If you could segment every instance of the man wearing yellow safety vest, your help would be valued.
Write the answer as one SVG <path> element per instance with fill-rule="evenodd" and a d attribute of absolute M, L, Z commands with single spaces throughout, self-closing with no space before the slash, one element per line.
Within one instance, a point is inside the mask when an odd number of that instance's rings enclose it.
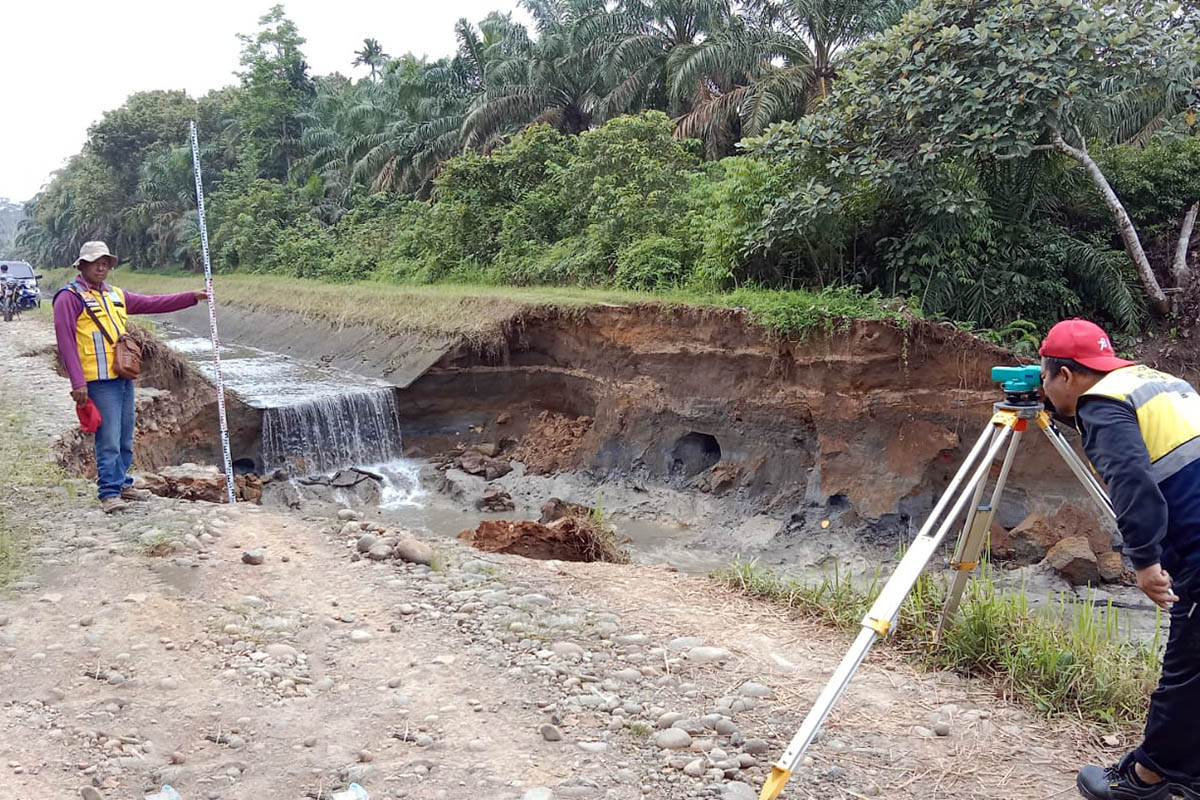
<path fill-rule="evenodd" d="M 1075 318 L 1054 325 L 1041 346 L 1043 391 L 1056 412 L 1075 419 L 1087 456 L 1107 485 L 1124 543 L 1122 548 L 1136 570 L 1138 587 L 1156 604 L 1170 611 L 1170 629 L 1159 686 L 1151 697 L 1143 744 L 1111 767 L 1085 766 L 1077 776 L 1077 788 L 1088 800 L 1170 800 L 1172 792 L 1193 800 L 1200 798 L 1200 613 L 1194 613 L 1200 598 L 1200 397 L 1190 384 L 1173 376 L 1115 357 L 1109 337 L 1096 324 Z"/>
<path fill-rule="evenodd" d="M 102 241 L 85 242 L 74 265 L 80 275 L 56 293 L 53 303 L 58 352 L 71 383 L 71 396 L 81 408 L 91 400 L 100 412 L 101 421 L 95 437 L 98 495 L 105 513 L 113 513 L 127 508 L 127 501 L 148 499 L 150 493 L 134 487 L 128 473 L 131 464 L 135 422 L 133 381 L 118 377 L 114 370 L 114 350 L 116 342 L 125 331 L 128 315 L 165 313 L 192 306 L 208 297 L 205 289 L 169 295 L 145 296 L 127 292 L 104 283 L 117 260 Z"/>

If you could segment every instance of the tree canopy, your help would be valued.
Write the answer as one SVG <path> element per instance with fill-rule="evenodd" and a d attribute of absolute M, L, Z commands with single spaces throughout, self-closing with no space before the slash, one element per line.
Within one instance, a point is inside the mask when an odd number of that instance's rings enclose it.
<path fill-rule="evenodd" d="M 1151 315 L 1178 311 L 1191 288 L 1190 245 L 1200 197 L 1196 112 L 1200 102 L 1200 28 L 1194 6 L 1138 1 L 1099 4 L 1080 0 L 740 0 L 519 0 L 533 23 L 527 28 L 502 11 L 454 24 L 457 51 L 438 59 L 386 54 L 384 40 L 368 37 L 345 60 L 361 77 L 310 74 L 301 32 L 277 5 L 241 41 L 239 83 L 197 99 L 176 91 L 139 92 L 91 126 L 85 146 L 26 207 L 17 249 L 40 264 L 69 263 L 82 240 L 105 237 L 140 268 L 199 266 L 186 130 L 189 118 L 199 123 L 218 269 L 278 270 L 317 277 L 611 284 L 637 288 L 848 287 L 903 297 L 926 313 L 1004 330 L 1016 321 L 1088 312 L 1130 331 Z"/>

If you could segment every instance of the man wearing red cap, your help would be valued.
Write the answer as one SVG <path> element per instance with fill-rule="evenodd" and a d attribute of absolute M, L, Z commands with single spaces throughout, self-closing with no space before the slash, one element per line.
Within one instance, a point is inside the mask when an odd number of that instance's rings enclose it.
<path fill-rule="evenodd" d="M 1171 613 L 1170 631 L 1159 686 L 1151 697 L 1143 744 L 1112 767 L 1085 766 L 1078 774 L 1077 787 L 1090 800 L 1169 800 L 1174 792 L 1192 800 L 1200 799 L 1200 616 L 1195 611 L 1200 598 L 1200 397 L 1188 382 L 1117 357 L 1107 334 L 1094 323 L 1072 318 L 1053 327 L 1041 346 L 1043 391 L 1057 413 L 1074 418 L 1087 456 L 1107 485 L 1124 541 L 1123 550 L 1137 571 L 1137 586 L 1154 602 Z"/>

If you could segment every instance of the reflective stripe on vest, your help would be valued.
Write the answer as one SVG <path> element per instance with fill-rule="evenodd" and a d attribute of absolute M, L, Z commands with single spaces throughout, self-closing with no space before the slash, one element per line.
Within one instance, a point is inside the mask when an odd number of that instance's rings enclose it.
<path fill-rule="evenodd" d="M 1200 458 L 1200 396 L 1192 386 L 1185 381 L 1142 365 L 1135 365 L 1109 373 L 1083 395 L 1105 397 L 1119 401 L 1131 407 L 1136 414 L 1140 430 L 1150 456 L 1152 476 L 1160 483 Z"/>
<path fill-rule="evenodd" d="M 88 289 L 77 282 L 68 285 L 68 290 L 73 290 L 85 303 L 76 320 L 76 344 L 86 381 L 112 379 L 118 376 L 112 371 L 114 345 L 109 342 L 93 320 L 89 310 L 97 317 L 113 343 L 126 331 L 127 319 L 126 299 L 123 290 L 111 286 L 103 291 Z"/>

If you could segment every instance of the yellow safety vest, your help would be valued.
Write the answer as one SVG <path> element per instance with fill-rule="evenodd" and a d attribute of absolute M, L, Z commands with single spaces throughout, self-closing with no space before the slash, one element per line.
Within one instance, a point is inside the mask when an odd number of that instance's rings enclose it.
<path fill-rule="evenodd" d="M 1159 484 L 1200 458 L 1200 396 L 1190 384 L 1171 375 L 1157 371 L 1143 365 L 1135 365 L 1110 372 L 1083 395 L 1105 397 L 1122 402 L 1134 410 L 1151 460 L 1151 473 Z"/>
<path fill-rule="evenodd" d="M 76 281 L 66 287 L 84 301 L 84 307 L 77 318 L 76 333 L 76 344 L 86 381 L 112 379 L 117 377 L 113 369 L 114 345 L 118 338 L 126 332 L 128 314 L 123 290 L 108 286 L 105 291 L 90 289 Z M 93 319 L 93 314 L 108 335 L 107 340 Z"/>

